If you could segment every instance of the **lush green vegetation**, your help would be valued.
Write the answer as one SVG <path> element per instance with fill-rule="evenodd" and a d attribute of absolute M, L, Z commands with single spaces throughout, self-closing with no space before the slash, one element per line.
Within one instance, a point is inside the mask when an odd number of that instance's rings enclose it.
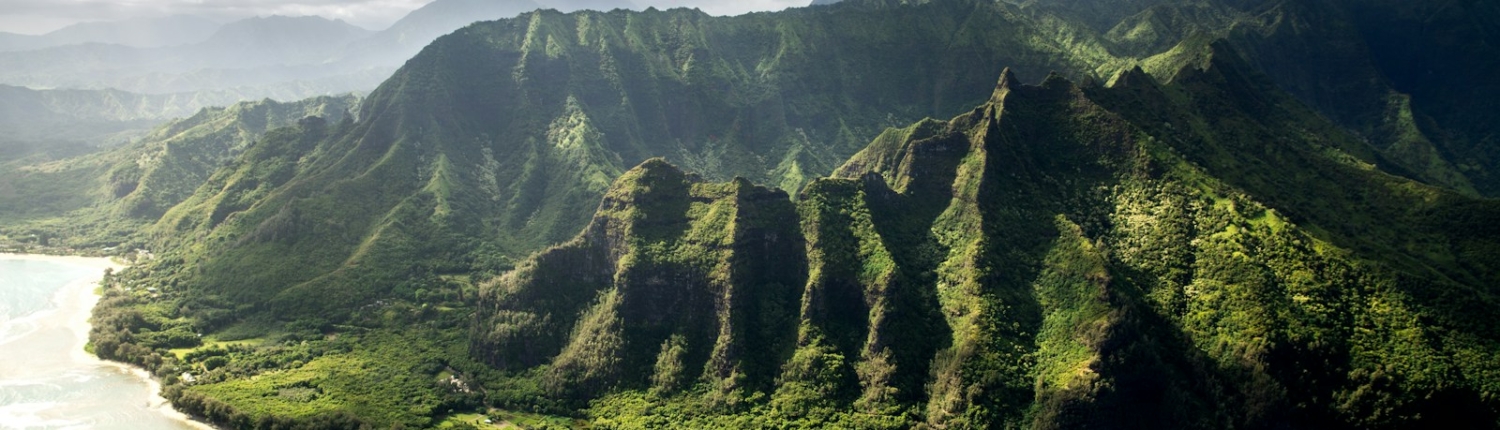
<path fill-rule="evenodd" d="M 138 143 L 97 154 L 78 146 L 0 147 L 0 245 L 29 250 L 128 253 L 138 264 L 112 277 L 95 318 L 94 352 L 144 366 L 163 378 L 169 397 L 186 411 L 234 428 L 473 426 L 476 414 L 522 426 L 629 428 L 944 428 L 1120 426 L 1405 428 L 1450 424 L 1493 427 L 1500 384 L 1494 317 L 1500 250 L 1492 188 L 1487 105 L 1402 67 L 1414 48 L 1379 51 L 1374 43 L 1410 37 L 1431 41 L 1489 28 L 1452 15 L 1496 16 L 1492 8 L 1446 1 L 1419 6 L 1341 1 L 895 2 L 853 0 L 831 6 L 724 18 L 687 10 L 563 14 L 545 11 L 470 26 L 432 44 L 363 102 L 337 97 L 212 109 L 159 130 Z M 1438 31 L 1400 17 L 1412 10 L 1457 30 Z M 1447 72 L 1484 60 L 1435 61 Z M 1003 66 L 1044 81 L 1027 87 Z M 1490 52 L 1483 43 L 1444 52 Z"/>
<path fill-rule="evenodd" d="M 105 294 L 95 312 L 91 347 L 101 357 L 141 365 L 156 374 L 165 383 L 164 396 L 185 412 L 234 427 L 297 426 L 301 428 L 358 428 L 362 426 L 423 428 L 436 425 L 440 416 L 460 411 L 471 411 L 483 406 L 485 386 L 501 385 L 495 373 L 469 357 L 467 331 L 473 296 L 460 297 L 457 291 L 422 290 L 408 300 L 394 299 L 356 310 L 349 319 L 336 325 L 321 319 L 305 319 L 282 325 L 249 320 L 219 331 L 207 341 L 199 336 L 205 325 L 223 319 L 212 306 L 171 284 L 155 282 L 171 276 L 148 276 L 139 266 L 134 270 L 105 277 Z M 140 263 L 153 270 L 171 270 L 181 263 L 159 260 Z"/>
<path fill-rule="evenodd" d="M 352 96 L 314 98 L 289 104 L 270 101 L 240 103 L 226 108 L 204 108 L 196 114 L 162 126 L 131 143 L 103 150 L 77 145 L 56 145 L 0 158 L 0 186 L 6 198 L 0 201 L 0 246 L 20 250 L 60 253 L 99 252 L 119 254 L 154 245 L 143 232 L 169 209 L 190 197 L 214 172 L 242 154 L 268 130 L 289 126 L 310 115 L 333 120 L 342 119 L 359 100 Z"/>
<path fill-rule="evenodd" d="M 1425 215 L 1453 204 L 1493 217 L 1500 207 L 1375 171 L 1367 158 L 1375 155 L 1258 79 L 1226 44 L 1213 44 L 1163 86 L 1140 70 L 1123 72 L 1110 87 L 1078 87 L 1056 76 L 1029 88 L 1007 73 L 988 105 L 945 123 L 928 121 L 884 135 L 840 170 L 841 179 L 817 180 L 803 192 L 798 211 L 806 241 L 807 273 L 798 327 L 781 327 L 779 337 L 797 340 L 791 354 L 767 355 L 780 370 L 772 385 L 731 385 L 709 371 L 696 378 L 655 377 L 656 386 L 606 374 L 599 380 L 561 379 L 549 399 L 593 399 L 586 412 L 600 428 L 870 428 L 1023 426 L 1065 429 L 1100 421 L 1123 427 L 1303 426 L 1366 428 L 1496 425 L 1500 416 L 1491 357 L 1500 352 L 1500 338 L 1480 321 L 1495 308 L 1490 268 L 1498 254 L 1480 251 L 1448 222 Z M 618 240 L 680 250 L 670 239 L 714 222 L 690 215 L 696 202 L 672 169 L 654 161 L 627 173 L 607 195 L 599 216 L 578 241 L 543 253 L 481 291 L 480 330 L 529 334 L 532 342 L 481 336 L 477 341 L 502 355 L 541 341 L 569 347 L 540 351 L 531 361 L 496 360 L 504 369 L 552 372 L 571 361 L 614 364 L 635 361 L 660 373 L 692 366 L 691 340 L 649 341 L 636 352 L 598 331 L 626 333 L 649 324 L 599 313 L 629 301 L 623 294 L 647 294 L 637 279 L 675 280 L 679 287 L 713 286 L 713 280 L 673 275 L 674 269 L 636 265 L 635 250 L 615 248 Z M 603 256 L 591 287 L 566 293 L 592 311 L 538 310 L 534 292 L 579 284 L 544 265 L 582 266 L 565 256 Z M 1404 222 L 1367 226 L 1350 217 L 1374 213 Z M 515 323 L 552 320 L 558 327 L 530 332 Z M 715 271 L 715 260 L 683 259 L 703 271 Z M 1270 166 L 1319 174 L 1289 178 Z M 1258 199 L 1280 202 L 1278 211 Z"/>

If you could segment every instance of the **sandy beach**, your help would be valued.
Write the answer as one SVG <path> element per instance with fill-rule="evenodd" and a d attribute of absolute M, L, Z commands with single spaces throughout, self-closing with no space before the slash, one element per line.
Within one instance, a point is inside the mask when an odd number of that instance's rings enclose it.
<path fill-rule="evenodd" d="M 89 319 L 93 308 L 101 297 L 96 294 L 99 277 L 87 277 L 70 281 L 53 296 L 52 301 L 58 307 L 28 316 L 26 321 L 33 326 L 31 332 L 62 329 L 71 332 L 73 344 L 69 347 L 71 356 L 75 362 L 90 366 L 108 367 L 133 375 L 148 384 L 151 394 L 146 408 L 194 428 L 204 430 L 213 430 L 212 426 L 193 420 L 172 408 L 169 402 L 160 396 L 160 383 L 145 370 L 134 366 L 102 360 L 85 351 L 90 329 Z M 101 277 L 103 269 L 121 270 L 125 266 L 105 258 L 16 254 L 0 254 L 0 260 L 44 261 L 98 269 Z M 25 338 L 24 334 L 15 338 Z"/>

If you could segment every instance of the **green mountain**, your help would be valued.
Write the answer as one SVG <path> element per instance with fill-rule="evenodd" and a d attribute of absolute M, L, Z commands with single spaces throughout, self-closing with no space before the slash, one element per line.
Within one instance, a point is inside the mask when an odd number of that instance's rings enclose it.
<path fill-rule="evenodd" d="M 1065 428 L 1093 425 L 1148 428 L 1299 427 L 1387 428 L 1452 427 L 1488 428 L 1500 422 L 1492 363 L 1500 338 L 1482 319 L 1496 308 L 1493 239 L 1462 233 L 1500 215 L 1500 205 L 1421 185 L 1370 168 L 1371 150 L 1267 85 L 1223 44 L 1161 86 L 1139 69 L 1120 73 L 1109 86 L 1079 86 L 1055 76 L 1032 88 L 1006 73 L 988 103 L 946 122 L 930 120 L 888 131 L 829 178 L 812 182 L 796 202 L 742 180 L 707 184 L 658 159 L 626 172 L 607 193 L 594 219 L 578 238 L 537 255 L 481 289 L 474 352 L 493 365 L 533 379 L 546 398 L 594 399 L 587 411 L 598 428 L 830 427 Z M 1348 221 L 1371 216 L 1400 221 L 1397 227 Z"/>
<path fill-rule="evenodd" d="M 552 396 L 597 395 L 628 381 L 645 388 L 649 383 L 667 393 L 693 384 L 700 375 L 726 380 L 723 390 L 737 389 L 736 384 L 770 387 L 781 363 L 794 345 L 800 284 L 805 284 L 807 265 L 800 233 L 796 227 L 797 210 L 784 192 L 767 190 L 741 178 L 728 183 L 709 183 L 686 175 L 658 158 L 624 174 L 605 196 L 591 224 L 579 238 L 539 254 L 499 281 L 481 289 L 477 353 L 499 368 L 520 370 L 547 363 L 544 385 Z"/>
<path fill-rule="evenodd" d="M 438 37 L 452 32 L 474 22 L 510 18 L 536 9 L 555 9 L 564 12 L 586 9 L 605 11 L 619 8 L 628 9 L 633 6 L 630 2 L 614 0 L 541 0 L 434 0 L 411 12 L 387 28 L 369 37 L 352 43 L 341 52 L 334 61 L 375 65 L 399 65 L 412 57 Z"/>
<path fill-rule="evenodd" d="M 33 245 L 76 247 L 114 246 L 127 241 L 206 183 L 212 173 L 236 158 L 267 131 L 293 125 L 309 115 L 338 121 L 357 105 L 358 99 L 352 96 L 314 98 L 292 103 L 281 103 L 269 100 L 239 103 L 226 108 L 204 108 L 193 115 L 163 125 L 132 142 L 101 150 L 77 143 L 39 144 L 40 149 L 17 151 L 15 156 L 0 159 L 0 197 L 0 219 L 6 222 L 0 233 L 11 246 L 25 246 L 17 239 L 35 236 L 65 238 L 63 242 Z M 79 102 L 77 98 L 50 97 L 50 105 L 98 107 L 112 104 Z M 30 92 L 54 97 L 57 93 L 92 95 L 89 91 Z M 113 99 L 145 105 L 152 97 L 123 98 Z M 120 102 L 121 108 L 128 115 L 130 104 Z"/>
<path fill-rule="evenodd" d="M 1392 141 L 1385 150 L 1392 152 L 1424 151 L 1422 137 L 1430 142 L 1435 153 L 1446 158 L 1456 171 L 1468 178 L 1482 195 L 1493 197 L 1500 193 L 1500 181 L 1493 166 L 1500 155 L 1497 151 L 1496 111 L 1491 103 L 1500 93 L 1500 87 L 1482 71 L 1495 67 L 1500 59 L 1500 29 L 1493 17 L 1500 16 L 1500 6 L 1485 2 L 1448 1 L 1413 4 L 1398 2 L 1382 2 L 1378 8 L 1353 3 L 1345 7 L 1371 50 L 1373 61 L 1397 93 L 1385 112 L 1397 124 L 1407 123 L 1422 134 Z"/>
<path fill-rule="evenodd" d="M 25 146 L 72 145 L 82 147 L 111 147 L 139 139 L 157 127 L 170 121 L 191 116 L 206 107 L 232 105 L 245 96 L 233 90 L 159 94 L 142 94 L 110 89 L 95 90 L 67 89 L 34 90 L 28 88 L 0 85 L 0 145 L 16 147 Z"/>
<path fill-rule="evenodd" d="M 220 172 L 224 181 L 201 186 L 194 198 L 173 209 L 152 231 L 165 241 L 155 248 L 180 250 L 200 291 L 245 303 L 271 303 L 287 320 L 302 315 L 339 315 L 385 295 L 412 273 L 499 272 L 534 251 L 569 238 L 585 225 L 602 192 L 626 167 L 658 155 L 719 177 L 743 176 L 793 189 L 837 165 L 883 127 L 933 114 L 951 114 L 977 102 L 1003 64 L 1021 64 L 1034 71 L 1059 68 L 1092 70 L 1095 66 L 1057 54 L 1055 47 L 1026 45 L 1040 35 L 1018 24 L 1002 5 L 972 2 L 944 2 L 916 7 L 933 23 L 899 39 L 868 30 L 910 20 L 913 10 L 874 7 L 861 13 L 799 10 L 773 15 L 715 18 L 691 10 L 562 14 L 548 11 L 472 26 L 436 41 L 366 99 L 357 122 L 300 135 L 292 130 L 265 144 L 282 146 Z M 915 93 L 885 82 L 915 82 Z"/>
<path fill-rule="evenodd" d="M 412 273 L 499 272 L 534 250 L 565 240 L 588 222 L 588 213 L 612 179 L 630 165 L 657 156 L 717 179 L 739 176 L 790 190 L 829 172 L 884 127 L 960 113 L 976 103 L 1005 64 L 1034 77 L 1057 69 L 1077 79 L 1100 79 L 1137 64 L 1159 75 L 1171 72 L 1213 39 L 1173 23 L 1200 22 L 1229 28 L 1231 45 L 1250 45 L 1254 64 L 1278 65 L 1271 48 L 1293 36 L 1325 41 L 1323 33 L 1299 34 L 1254 20 L 1289 16 L 1290 2 L 1254 13 L 1236 5 L 1162 2 L 1136 15 L 1135 26 L 1163 29 L 1098 33 L 1088 25 L 1070 24 L 1068 9 L 958 0 L 908 5 L 861 2 L 720 19 L 689 10 L 563 14 L 546 11 L 470 26 L 429 46 L 369 97 L 356 123 L 298 134 L 290 130 L 271 143 L 293 152 L 264 151 L 261 159 L 245 159 L 155 224 L 156 248 L 178 250 L 194 270 L 192 283 L 208 293 L 296 312 L 280 314 L 284 320 L 312 314 L 337 314 L 383 296 Z M 1417 151 L 1433 158 L 1399 159 L 1379 150 L 1370 161 L 1387 170 L 1469 192 L 1474 190 L 1441 154 Z M 1434 170 L 1415 173 L 1403 159 L 1431 162 Z M 1323 76 L 1323 71 L 1309 66 L 1299 76 Z M 899 35 L 872 29 L 911 28 Z M 1173 12 L 1194 7 L 1204 9 L 1197 15 Z"/>
<path fill-rule="evenodd" d="M 1394 1 L 1229 1 L 1151 0 L 1107 2 L 1029 0 L 1016 2 L 1030 11 L 1067 21 L 1088 23 L 1112 43 L 1111 52 L 1151 55 L 1187 39 L 1226 39 L 1285 90 L 1371 144 L 1380 152 L 1386 168 L 1411 178 L 1473 194 L 1495 196 L 1498 188 L 1493 176 L 1495 131 L 1485 127 L 1495 123 L 1496 110 L 1486 105 L 1500 90 L 1479 72 L 1493 67 L 1500 41 L 1494 21 L 1500 10 L 1488 3 L 1457 0 L 1414 3 Z"/>
<path fill-rule="evenodd" d="M 457 424 L 464 412 L 496 407 L 495 418 L 518 423 L 610 428 L 827 427 L 1422 427 L 1445 424 L 1494 426 L 1496 332 L 1482 323 L 1495 314 L 1495 202 L 1488 199 L 1485 118 L 1496 113 L 1479 98 L 1443 100 L 1463 84 L 1407 85 L 1387 55 L 1379 27 L 1407 5 L 1332 1 L 914 2 L 869 0 L 733 17 L 713 17 L 694 10 L 536 13 L 471 25 L 434 41 L 345 116 L 351 102 L 307 101 L 278 114 L 209 113 L 189 139 L 145 153 L 174 154 L 153 170 L 112 159 L 75 178 L 104 178 L 34 231 L 72 244 L 144 247 L 137 267 L 109 277 L 92 338 L 99 356 L 143 365 L 164 379 L 167 397 L 184 410 L 230 427 L 427 427 Z M 1454 51 L 1453 68 L 1474 61 L 1445 34 L 1402 33 Z M 1485 42 L 1487 20 L 1451 24 Z M 1048 79 L 1023 86 L 1007 69 Z M 1482 17 L 1488 6 L 1454 3 L 1458 9 Z"/>
<path fill-rule="evenodd" d="M 1417 111 L 1397 109 L 1388 125 L 1386 97 L 1400 97 L 1381 88 L 1346 90 L 1326 83 L 1330 78 L 1364 83 L 1356 72 L 1284 65 L 1314 62 L 1272 54 L 1303 51 L 1310 57 L 1338 49 L 1336 30 L 1310 34 L 1291 24 L 1324 17 L 1320 9 L 1281 2 L 1255 9 L 1237 5 L 1161 2 L 1124 20 L 1133 27 L 1099 34 L 1064 11 L 976 1 L 947 1 L 908 6 L 863 3 L 732 18 L 715 18 L 688 11 L 556 14 L 545 12 L 469 27 L 430 46 L 371 96 L 365 123 L 318 144 L 323 165 L 227 226 L 200 217 L 211 208 L 182 208 L 198 215 L 194 229 L 212 228 L 230 240 L 199 253 L 215 261 L 207 271 L 267 289 L 264 300 L 290 289 L 316 294 L 354 282 L 375 289 L 381 282 L 353 281 L 339 270 L 366 262 L 372 250 L 405 249 L 435 257 L 415 265 L 455 266 L 438 270 L 501 270 L 531 251 L 564 240 L 586 223 L 586 213 L 612 178 L 629 166 L 655 155 L 719 179 L 740 176 L 792 190 L 833 168 L 884 127 L 962 112 L 1005 65 L 1032 77 L 1059 70 L 1074 78 L 1099 78 L 1136 64 L 1170 71 L 1179 51 L 1190 51 L 1209 41 L 1186 22 L 1219 29 L 1266 71 L 1298 70 L 1277 83 L 1316 107 L 1351 98 L 1344 93 L 1375 94 L 1376 104 L 1347 103 L 1349 116 L 1380 115 L 1381 121 L 1342 120 L 1339 124 L 1384 139 L 1410 138 L 1405 146 L 1389 143 L 1377 163 L 1407 176 L 1469 192 L 1477 189 L 1450 159 L 1415 126 Z M 240 238 L 282 210 L 303 205 L 318 206 L 303 223 L 337 219 L 343 224 L 335 239 L 318 246 L 318 259 L 285 250 L 303 241 L 301 234 L 253 247 Z M 266 258 L 299 261 L 273 276 L 260 269 Z M 370 204 L 353 217 L 328 202 L 332 200 Z M 1329 43 L 1312 50 L 1284 48 L 1288 40 Z M 392 252 L 383 257 L 411 267 L 409 255 Z M 913 28 L 898 38 L 871 29 Z M 182 219 L 171 219 L 162 228 L 185 227 Z M 1325 114 L 1337 120 L 1343 112 L 1328 108 Z M 293 293 L 284 299 L 306 304 Z M 209 288 L 226 284 L 208 278 Z"/>

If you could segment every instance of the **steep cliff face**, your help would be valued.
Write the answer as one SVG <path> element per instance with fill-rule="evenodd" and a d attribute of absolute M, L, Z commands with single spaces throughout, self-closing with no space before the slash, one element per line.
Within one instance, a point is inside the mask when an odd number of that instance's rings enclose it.
<path fill-rule="evenodd" d="M 793 345 L 799 287 L 804 283 L 806 262 L 792 204 L 785 193 L 755 186 L 742 179 L 720 184 L 705 183 L 656 158 L 624 174 L 607 193 L 592 223 L 579 238 L 546 251 L 482 289 L 475 349 L 497 367 L 514 370 L 546 365 L 544 386 L 554 395 L 594 396 L 616 387 L 674 391 L 702 378 L 719 382 L 725 390 L 768 387 Z"/>
<path fill-rule="evenodd" d="M 960 0 L 922 5 L 865 5 L 842 11 L 820 8 L 731 17 L 712 17 L 693 10 L 558 13 L 550 10 L 473 25 L 435 41 L 361 103 L 360 121 L 311 134 L 266 141 L 268 145 L 301 150 L 261 160 L 247 158 L 225 170 L 155 224 L 156 247 L 181 252 L 201 292 L 288 311 L 280 316 L 339 315 L 390 293 L 386 288 L 417 272 L 505 271 L 534 251 L 565 241 L 587 223 L 598 198 L 626 168 L 658 156 L 718 179 L 743 177 L 792 189 L 829 172 L 883 128 L 930 115 L 949 116 L 979 102 L 1003 63 L 1034 71 L 1067 70 L 1089 77 L 1120 63 L 1082 37 L 1061 46 L 1039 42 L 1047 30 L 1001 4 Z M 902 38 L 880 29 L 908 28 Z"/>
<path fill-rule="evenodd" d="M 566 240 L 590 221 L 589 211 L 618 174 L 647 158 L 660 157 L 719 181 L 737 176 L 791 190 L 830 172 L 882 130 L 928 117 L 950 117 L 981 102 L 1003 64 L 1035 77 L 1053 70 L 1076 80 L 1102 79 L 1137 64 L 1159 79 L 1168 80 L 1216 37 L 1226 37 L 1277 83 L 1317 109 L 1300 113 L 1328 116 L 1372 139 L 1376 150 L 1365 159 L 1383 170 L 1474 193 L 1473 172 L 1463 173 L 1421 126 L 1424 117 L 1392 93 L 1359 46 L 1365 39 L 1339 4 L 1278 2 L 1144 1 L 1096 10 L 1073 11 L 1074 3 L 952 0 L 936 2 L 865 1 L 734 17 L 712 17 L 692 10 L 557 13 L 549 10 L 473 25 L 433 42 L 362 103 L 358 123 L 320 135 L 285 138 L 308 140 L 303 152 L 275 159 L 276 165 L 234 167 L 288 175 L 272 179 L 220 170 L 224 180 L 207 182 L 152 227 L 153 248 L 178 251 L 186 264 L 203 268 L 188 275 L 201 292 L 283 310 L 286 320 L 312 314 L 338 316 L 392 293 L 390 287 L 415 274 L 506 271 L 532 252 Z M 1098 17 L 1131 14 L 1106 31 L 1078 22 L 1072 12 Z M 1343 67 L 1313 60 L 1335 52 L 1352 59 Z M 166 212 L 167 206 L 137 199 L 144 215 Z M 1309 26 L 1323 19 L 1339 25 Z"/>
<path fill-rule="evenodd" d="M 1165 86 L 1139 70 L 1120 73 L 1109 86 L 1078 86 L 1056 76 L 1026 87 L 1007 71 L 986 104 L 946 122 L 929 120 L 885 132 L 835 173 L 804 188 L 794 214 L 785 198 L 738 181 L 715 185 L 693 183 L 677 170 L 654 160 L 628 173 L 612 187 L 590 227 L 577 240 L 540 254 L 484 288 L 473 350 L 504 369 L 540 375 L 553 394 L 593 401 L 591 412 L 605 428 L 787 423 L 802 426 L 977 428 L 1016 426 L 1060 428 L 1101 425 L 1136 428 L 1489 426 L 1497 422 L 1496 375 L 1487 358 L 1500 351 L 1495 330 L 1477 322 L 1495 315 L 1493 240 L 1458 233 L 1500 208 L 1374 170 L 1371 151 L 1265 82 L 1225 45 L 1213 44 L 1198 64 L 1185 67 Z M 761 210 L 732 212 L 783 228 L 746 247 L 740 218 L 713 221 L 728 197 L 762 196 Z M 737 331 L 743 318 L 759 318 L 752 331 Z M 1470 217 L 1443 219 L 1455 211 L 1473 211 Z"/>
<path fill-rule="evenodd" d="M 956 130 L 971 143 L 941 201 L 951 202 L 934 221 L 919 228 L 938 245 L 935 288 L 954 342 L 934 356 L 925 413 L 930 425 L 988 425 L 1001 422 L 1065 428 L 1086 425 L 1210 427 L 1275 425 L 1377 427 L 1442 424 L 1488 426 L 1496 419 L 1487 364 L 1472 360 L 1497 347 L 1495 332 L 1469 320 L 1494 314 L 1493 254 L 1454 227 L 1478 228 L 1470 216 L 1447 221 L 1430 215 L 1463 209 L 1494 217 L 1494 202 L 1466 199 L 1373 170 L 1375 155 L 1270 86 L 1225 45 L 1214 44 L 1202 65 L 1185 68 L 1165 87 L 1138 71 L 1121 73 L 1109 87 L 1077 87 L 1052 77 L 1038 87 L 1017 87 L 1004 77 L 989 106 L 948 123 L 948 135 L 919 124 L 899 145 L 878 141 L 839 171 L 850 179 L 878 171 L 891 187 L 909 196 L 925 175 L 949 184 L 947 170 L 919 165 L 947 159 Z M 887 234 L 887 245 L 895 248 L 921 241 Z M 929 204 L 917 204 L 888 213 L 913 215 Z M 1465 341 L 1417 346 L 1416 339 Z M 1422 314 L 1471 317 L 1414 319 Z"/>

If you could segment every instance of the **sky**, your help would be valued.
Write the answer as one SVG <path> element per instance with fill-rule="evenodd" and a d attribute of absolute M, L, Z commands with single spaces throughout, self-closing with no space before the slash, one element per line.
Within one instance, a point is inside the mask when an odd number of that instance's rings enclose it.
<path fill-rule="evenodd" d="M 178 14 L 198 15 L 224 22 L 255 16 L 283 15 L 292 16 L 317 15 L 332 19 L 341 19 L 352 24 L 372 30 L 383 29 L 407 13 L 420 7 L 432 0 L 0 0 L 0 32 L 28 34 L 41 34 L 75 23 L 90 21 L 112 21 L 140 17 L 155 17 Z M 753 11 L 767 11 L 807 5 L 811 0 L 632 0 L 641 8 L 652 6 L 662 9 L 677 7 L 696 7 L 715 15 L 735 15 Z"/>

